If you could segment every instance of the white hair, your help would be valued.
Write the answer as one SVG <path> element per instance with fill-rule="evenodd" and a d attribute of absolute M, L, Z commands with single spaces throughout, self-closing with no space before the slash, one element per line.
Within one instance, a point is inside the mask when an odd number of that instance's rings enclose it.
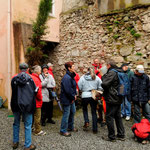
<path fill-rule="evenodd" d="M 38 65 L 36 65 L 32 67 L 33 73 L 37 73 L 41 71 L 41 67 Z"/>

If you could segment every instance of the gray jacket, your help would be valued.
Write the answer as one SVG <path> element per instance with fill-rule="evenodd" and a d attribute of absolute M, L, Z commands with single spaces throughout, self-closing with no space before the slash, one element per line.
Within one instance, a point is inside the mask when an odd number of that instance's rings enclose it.
<path fill-rule="evenodd" d="M 93 97 L 92 96 L 91 90 L 95 89 L 96 90 L 102 90 L 103 92 L 103 88 L 101 86 L 102 82 L 100 78 L 96 76 L 95 80 L 93 80 L 90 74 L 86 74 L 82 76 L 79 81 L 78 84 L 79 89 L 82 91 L 82 96 L 80 97 L 85 98 Z"/>
<path fill-rule="evenodd" d="M 48 75 L 46 78 L 43 73 L 38 77 L 40 77 L 42 84 L 42 90 L 43 102 L 48 102 L 53 100 L 49 98 L 49 92 L 47 88 L 54 88 L 56 86 L 55 81 L 52 75 L 48 74 Z"/>

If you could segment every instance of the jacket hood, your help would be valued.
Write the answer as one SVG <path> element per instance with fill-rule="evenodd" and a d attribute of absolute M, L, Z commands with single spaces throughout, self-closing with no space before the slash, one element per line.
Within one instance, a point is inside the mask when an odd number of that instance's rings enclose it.
<path fill-rule="evenodd" d="M 49 71 L 53 71 L 54 70 L 50 67 L 49 66 Z"/>
<path fill-rule="evenodd" d="M 149 123 L 150 124 L 149 120 L 147 119 L 143 119 L 142 118 L 141 123 Z"/>
<path fill-rule="evenodd" d="M 88 73 L 84 75 L 84 79 L 88 81 L 92 81 L 92 77 L 91 77 L 90 73 Z"/>
<path fill-rule="evenodd" d="M 29 81 L 30 77 L 27 73 L 23 72 L 22 72 L 18 74 L 16 81 L 19 85 L 24 85 Z"/>

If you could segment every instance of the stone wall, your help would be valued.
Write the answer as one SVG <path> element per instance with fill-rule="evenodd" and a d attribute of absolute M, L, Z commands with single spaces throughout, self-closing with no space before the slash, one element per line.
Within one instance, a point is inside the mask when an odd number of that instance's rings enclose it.
<path fill-rule="evenodd" d="M 125 11 L 121 13 L 112 15 L 102 16 L 101 17 L 97 15 L 97 7 L 93 5 L 87 8 L 79 9 L 71 13 L 66 14 L 61 16 L 60 33 L 60 44 L 51 52 L 50 56 L 50 60 L 54 65 L 54 75 L 57 83 L 57 87 L 60 87 L 60 82 L 65 72 L 64 63 L 68 61 L 74 61 L 78 72 L 81 76 L 85 68 L 88 67 L 92 63 L 94 58 L 99 58 L 100 60 L 110 58 L 115 60 L 119 66 L 124 62 L 130 62 L 130 66 L 133 70 L 137 64 L 143 64 L 149 74 L 150 74 L 150 7 L 144 8 L 139 8 L 128 11 Z"/>

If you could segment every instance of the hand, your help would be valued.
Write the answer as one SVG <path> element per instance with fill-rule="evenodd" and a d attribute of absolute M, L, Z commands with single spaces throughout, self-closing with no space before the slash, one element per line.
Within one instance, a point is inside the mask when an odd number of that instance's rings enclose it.
<path fill-rule="evenodd" d="M 48 77 L 48 73 L 44 74 L 46 76 L 44 77 Z"/>
<path fill-rule="evenodd" d="M 77 96 L 75 94 L 75 100 L 77 100 Z"/>

